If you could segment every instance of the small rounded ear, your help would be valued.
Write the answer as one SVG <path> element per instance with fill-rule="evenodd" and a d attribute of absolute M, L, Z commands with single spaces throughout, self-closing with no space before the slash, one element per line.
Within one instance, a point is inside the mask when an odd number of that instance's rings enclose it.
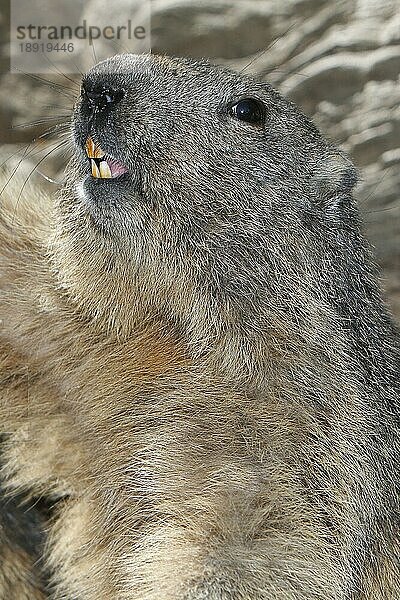
<path fill-rule="evenodd" d="M 331 200 L 334 202 L 345 197 L 349 198 L 353 189 L 357 182 L 357 172 L 352 162 L 347 156 L 337 151 L 333 154 L 326 155 L 320 158 L 313 168 L 310 179 L 310 183 L 316 203 L 324 206 L 329 205 Z"/>

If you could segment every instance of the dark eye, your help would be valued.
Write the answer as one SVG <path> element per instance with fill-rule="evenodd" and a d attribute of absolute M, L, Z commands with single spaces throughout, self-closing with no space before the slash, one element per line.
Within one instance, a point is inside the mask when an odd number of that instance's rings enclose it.
<path fill-rule="evenodd" d="M 229 106 L 229 115 L 239 120 L 253 124 L 258 125 L 264 124 L 266 113 L 264 104 L 259 100 L 255 98 L 244 98 Z"/>

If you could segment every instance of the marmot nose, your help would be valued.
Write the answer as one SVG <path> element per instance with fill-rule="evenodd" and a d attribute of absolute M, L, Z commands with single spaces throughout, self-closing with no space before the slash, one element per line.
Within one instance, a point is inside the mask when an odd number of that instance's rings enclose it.
<path fill-rule="evenodd" d="M 88 106 L 91 110 L 95 110 L 99 111 L 110 110 L 123 98 L 125 92 L 121 89 L 117 89 L 102 84 L 92 85 L 87 83 L 82 85 L 82 96 L 86 99 Z"/>

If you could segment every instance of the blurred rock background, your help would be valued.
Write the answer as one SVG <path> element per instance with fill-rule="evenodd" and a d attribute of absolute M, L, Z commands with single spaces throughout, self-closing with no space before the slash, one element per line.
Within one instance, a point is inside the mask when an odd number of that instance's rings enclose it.
<path fill-rule="evenodd" d="M 152 51 L 180 55 L 209 57 L 214 61 L 268 80 L 283 93 L 293 99 L 317 124 L 323 132 L 348 152 L 359 169 L 361 180 L 356 192 L 364 218 L 367 234 L 375 248 L 377 258 L 383 269 L 384 286 L 393 311 L 400 318 L 400 0 L 249 0 L 225 1 L 151 0 Z M 7 73 L 7 3 L 1 0 L 0 32 L 2 44 L 0 100 L 2 141 L 9 144 L 26 143 L 43 130 L 43 126 L 9 129 L 10 125 L 39 120 L 42 116 L 68 115 L 63 107 L 71 106 L 71 101 L 63 95 L 70 90 L 55 89 L 27 76 Z M 115 0 L 115 10 L 126 16 L 140 14 L 144 4 L 139 0 Z M 55 151 L 41 168 L 59 176 L 64 159 Z M 99 0 L 91 0 L 85 4 L 84 13 L 94 24 L 99 17 Z M 60 84 L 72 89 L 73 84 L 65 78 L 45 75 Z M 94 57 L 87 56 L 89 67 Z"/>

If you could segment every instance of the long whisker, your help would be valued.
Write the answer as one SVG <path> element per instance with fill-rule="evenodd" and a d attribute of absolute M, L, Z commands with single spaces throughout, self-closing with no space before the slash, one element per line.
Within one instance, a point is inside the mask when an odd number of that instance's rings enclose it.
<path fill-rule="evenodd" d="M 15 208 L 17 208 L 19 202 L 22 196 L 24 190 L 31 176 L 42 162 L 50 155 L 55 151 L 69 143 L 69 140 L 63 140 L 55 147 L 45 154 L 31 170 L 24 181 L 24 182 L 19 193 L 16 201 Z M 15 217 L 16 210 L 14 212 L 14 217 Z M 14 218 L 12 222 L 14 224 Z"/>
<path fill-rule="evenodd" d="M 24 75 L 36 81 L 38 81 L 53 89 L 56 92 L 70 100 L 75 100 L 75 90 L 71 88 L 61 84 L 48 80 L 37 75 L 32 75 L 34 74 L 24 72 L 18 69 L 17 70 Z"/>
<path fill-rule="evenodd" d="M 251 60 L 238 72 L 242 73 L 245 71 L 253 64 L 260 59 L 272 48 L 290 32 L 293 28 L 297 26 L 297 23 L 294 23 L 280 36 L 273 41 L 264 49 L 255 54 Z"/>
<path fill-rule="evenodd" d="M 69 77 L 57 67 L 57 65 L 52 61 L 50 59 L 45 53 L 44 56 L 48 63 L 52 66 L 55 71 L 67 80 L 73 84 L 74 88 L 67 87 L 69 88 L 67 89 L 79 89 L 79 84 L 73 79 Z"/>
<path fill-rule="evenodd" d="M 61 134 L 71 130 L 70 124 L 68 123 L 58 123 L 56 125 L 39 135 L 36 139 L 39 140 L 41 139 L 57 133 L 57 134 L 61 133 Z"/>
<path fill-rule="evenodd" d="M 32 146 L 32 142 L 25 147 L 23 154 L 21 158 L 13 169 L 9 177 L 3 187 L 0 191 L 0 198 L 7 187 L 24 159 L 29 155 L 28 151 L 31 146 Z M 1 167 L 7 163 L 12 157 L 19 153 L 19 149 L 18 151 L 9 157 L 0 165 Z"/>
<path fill-rule="evenodd" d="M 43 108 L 48 109 L 55 109 L 59 110 L 66 111 L 65 117 L 70 115 L 70 110 L 72 107 L 70 104 L 69 106 L 65 105 L 64 106 L 53 104 L 49 104 L 45 105 L 41 105 Z"/>
<path fill-rule="evenodd" d="M 94 41 L 92 38 L 90 46 L 91 45 L 94 60 L 94 64 L 97 64 L 98 60 L 95 49 Z"/>
<path fill-rule="evenodd" d="M 0 168 L 2 168 L 7 162 L 20 153 L 22 149 L 19 147 L 16 151 L 7 157 L 4 161 L 0 163 Z M 24 148 L 24 152 L 26 152 L 27 151 L 29 147 L 33 145 L 33 141 L 30 141 Z"/>
<path fill-rule="evenodd" d="M 37 149 L 34 145 L 36 139 L 35 139 L 25 147 L 22 155 L 20 159 L 14 168 L 13 168 L 9 178 L 7 180 L 0 192 L 0 197 L 4 191 L 25 159 L 34 157 L 43 152 L 44 148 Z M 60 145 L 59 140 L 54 141 L 46 147 L 52 147 L 51 151 L 47 152 L 44 158 L 58 148 L 56 147 L 69 141 L 69 139 L 66 140 L 63 140 Z M 1 163 L 0 167 L 3 167 L 7 162 L 20 153 L 21 149 L 18 150 Z M 35 166 L 32 171 L 33 172 L 38 165 L 42 162 L 42 158 Z M 30 177 L 31 173 L 27 176 Z"/>
<path fill-rule="evenodd" d="M 62 181 L 57 181 L 51 178 L 43 173 L 39 170 L 37 168 L 36 173 L 42 177 L 47 181 L 50 183 L 57 185 L 62 185 Z"/>
<path fill-rule="evenodd" d="M 66 118 L 63 116 L 55 116 L 51 117 L 47 117 L 33 121 L 15 124 L 8 129 L 17 129 L 32 128 L 32 127 L 45 124 L 51 121 L 59 121 Z"/>

